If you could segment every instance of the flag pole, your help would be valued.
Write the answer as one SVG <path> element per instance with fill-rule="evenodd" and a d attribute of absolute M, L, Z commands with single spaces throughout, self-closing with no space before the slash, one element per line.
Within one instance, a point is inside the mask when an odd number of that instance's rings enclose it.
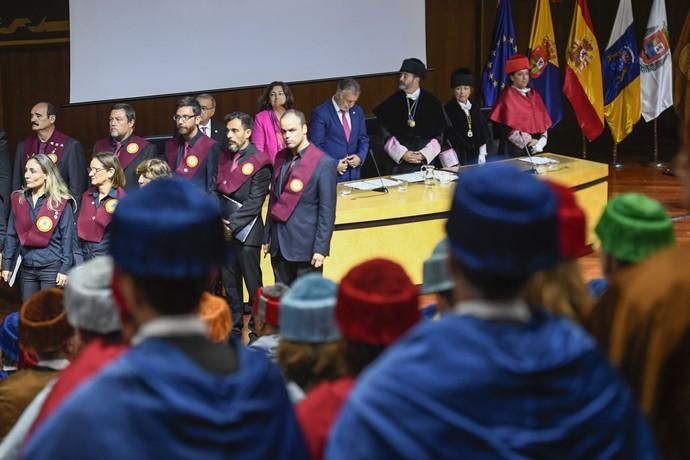
<path fill-rule="evenodd" d="M 659 119 L 654 119 L 653 122 L 653 161 L 656 168 L 660 169 L 664 167 L 663 163 L 659 161 L 658 135 L 658 125 L 657 120 Z"/>
<path fill-rule="evenodd" d="M 614 141 L 613 144 L 612 155 L 612 159 L 613 167 L 616 169 L 622 169 L 623 165 L 623 164 L 618 161 L 618 143 Z"/>
<path fill-rule="evenodd" d="M 587 140 L 583 133 L 582 138 L 582 157 L 583 159 L 587 159 Z"/>

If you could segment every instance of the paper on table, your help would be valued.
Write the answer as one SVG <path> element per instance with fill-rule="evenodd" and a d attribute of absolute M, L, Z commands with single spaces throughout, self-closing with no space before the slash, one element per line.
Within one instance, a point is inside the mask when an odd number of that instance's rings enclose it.
<path fill-rule="evenodd" d="M 557 160 L 545 157 L 535 156 L 532 157 L 522 157 L 518 158 L 518 160 L 537 165 L 557 164 L 560 162 Z"/>
<path fill-rule="evenodd" d="M 397 186 L 399 181 L 392 180 L 385 178 L 377 178 L 375 179 L 364 180 L 353 182 L 347 183 L 343 183 L 342 185 L 359 190 L 366 191 L 373 190 L 384 186 L 389 187 Z"/>
<path fill-rule="evenodd" d="M 424 177 L 421 171 L 418 171 L 409 173 L 391 176 L 392 179 L 403 180 L 409 183 L 422 182 L 424 181 Z"/>

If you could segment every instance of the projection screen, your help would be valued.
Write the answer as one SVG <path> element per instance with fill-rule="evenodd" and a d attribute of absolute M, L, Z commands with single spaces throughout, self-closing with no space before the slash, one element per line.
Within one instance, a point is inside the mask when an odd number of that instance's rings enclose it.
<path fill-rule="evenodd" d="M 403 58 L 414 56 L 426 61 L 425 22 L 424 0 L 350 0 L 346 2 L 327 0 L 117 0 L 70 0 L 70 103 L 77 103 L 194 92 L 264 85 L 274 80 L 294 82 L 383 73 L 397 71 Z"/>

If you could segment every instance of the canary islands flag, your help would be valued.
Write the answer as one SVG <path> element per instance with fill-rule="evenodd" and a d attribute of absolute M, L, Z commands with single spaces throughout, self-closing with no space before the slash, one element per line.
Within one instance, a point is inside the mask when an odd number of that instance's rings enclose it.
<path fill-rule="evenodd" d="M 573 107 L 579 125 L 587 140 L 592 141 L 602 134 L 604 127 L 604 104 L 600 54 L 594 32 L 588 7 L 586 0 L 576 0 L 566 54 L 567 62 L 563 87 L 563 91 Z"/>
<path fill-rule="evenodd" d="M 500 0 L 496 21 L 493 34 L 493 47 L 489 58 L 482 74 L 482 78 L 481 87 L 485 106 L 489 107 L 493 106 L 503 88 L 508 84 L 508 75 L 506 75 L 504 68 L 506 60 L 517 52 L 517 46 L 515 30 L 511 12 L 510 0 Z"/>
<path fill-rule="evenodd" d="M 640 68 L 639 57 L 633 26 L 633 14 L 630 0 L 620 0 L 616 17 L 603 60 L 604 102 L 604 111 L 605 117 L 616 143 L 622 141 L 631 131 L 640 118 L 641 112 Z"/>
<path fill-rule="evenodd" d="M 530 72 L 530 83 L 539 93 L 544 101 L 554 126 L 563 118 L 563 109 L 560 85 L 559 67 L 549 0 L 537 0 L 533 18 L 529 48 Z"/>

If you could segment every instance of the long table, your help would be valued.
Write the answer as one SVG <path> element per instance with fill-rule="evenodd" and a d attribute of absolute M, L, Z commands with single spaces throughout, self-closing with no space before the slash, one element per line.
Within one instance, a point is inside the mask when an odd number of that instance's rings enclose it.
<path fill-rule="evenodd" d="M 445 236 L 444 227 L 455 186 L 454 182 L 427 187 L 422 183 L 411 183 L 406 191 L 398 191 L 397 187 L 390 187 L 388 193 L 355 190 L 348 196 L 338 195 L 335 227 L 331 243 L 331 253 L 324 264 L 324 276 L 338 281 L 356 264 L 374 257 L 383 257 L 391 259 L 401 264 L 415 283 L 421 284 L 423 261 L 428 258 L 436 244 Z M 577 200 L 586 212 L 589 244 L 595 243 L 593 228 L 607 202 L 608 188 L 608 164 L 547 153 L 540 155 L 558 160 L 558 164 L 541 167 L 539 177 L 557 181 L 575 190 Z M 273 283 L 273 274 L 270 264 L 270 257 L 262 258 L 263 283 Z M 513 159 L 508 161 L 523 169 L 530 169 L 529 164 Z M 479 167 L 475 165 L 458 168 L 459 180 L 470 168 Z"/>

